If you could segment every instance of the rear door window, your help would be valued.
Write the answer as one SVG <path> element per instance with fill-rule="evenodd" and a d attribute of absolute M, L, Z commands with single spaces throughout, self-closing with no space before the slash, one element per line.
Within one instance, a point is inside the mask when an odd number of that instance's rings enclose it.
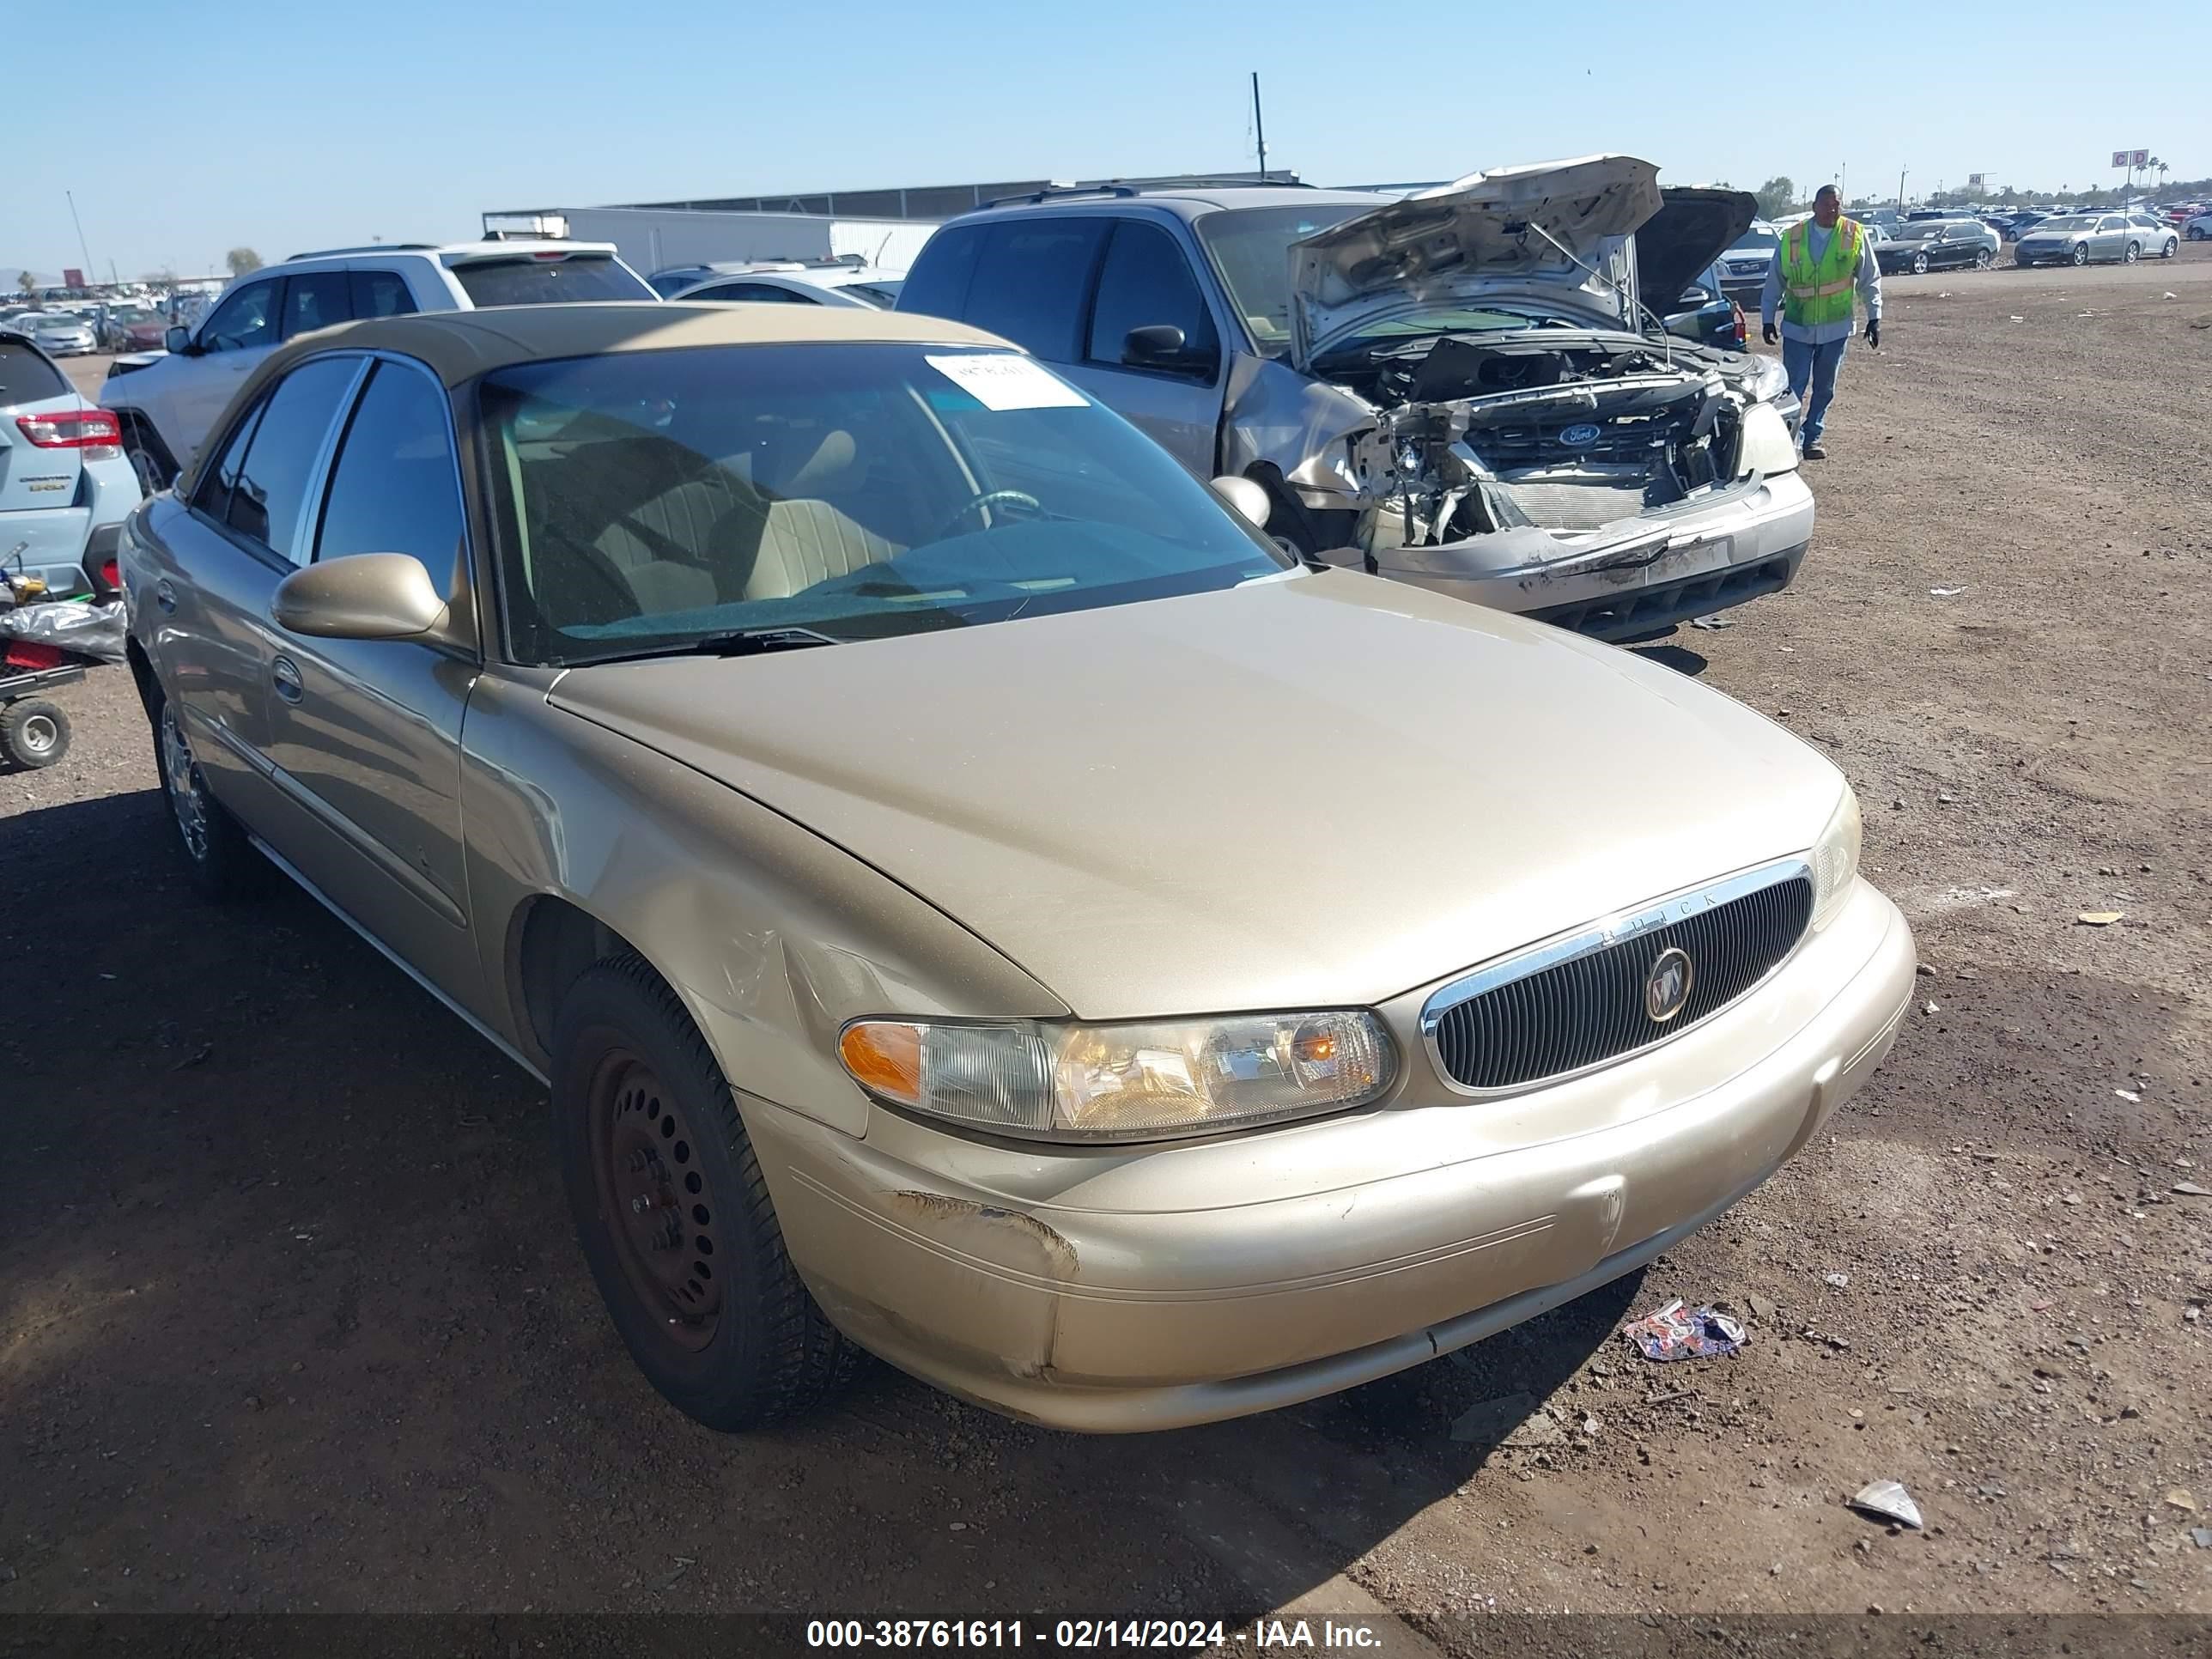
<path fill-rule="evenodd" d="M 0 407 L 12 406 L 65 395 L 70 388 L 67 379 L 54 365 L 25 342 L 0 339 Z"/>
<path fill-rule="evenodd" d="M 959 320 L 963 319 L 986 227 L 970 225 L 938 230 L 925 245 L 898 295 L 897 309 Z"/>
<path fill-rule="evenodd" d="M 1093 362 L 1119 366 L 1127 335 L 1136 327 L 1170 325 L 1182 331 L 1188 353 L 1218 355 L 1218 335 L 1202 294 L 1183 252 L 1172 236 L 1158 226 L 1133 220 L 1116 222 L 1100 274 L 1091 327 L 1088 356 Z"/>
<path fill-rule="evenodd" d="M 348 273 L 353 316 L 364 319 L 413 313 L 418 309 L 404 278 L 395 272 L 385 270 L 355 270 Z"/>
<path fill-rule="evenodd" d="M 202 327 L 197 339 L 202 348 L 210 351 L 250 349 L 276 344 L 278 337 L 276 303 L 280 283 L 272 280 L 248 285 L 224 301 Z"/>
<path fill-rule="evenodd" d="M 230 492 L 223 517 L 231 530 L 265 546 L 289 564 L 305 563 L 307 556 L 300 523 L 315 464 L 325 438 L 362 365 L 358 356 L 315 358 L 289 374 L 270 395 Z"/>
<path fill-rule="evenodd" d="M 1053 214 L 993 224 L 968 295 L 963 320 L 1003 337 L 1052 362 L 1079 362 L 1079 332 L 1091 275 L 1109 221 Z"/>
<path fill-rule="evenodd" d="M 474 307 L 487 307 L 580 301 L 655 301 L 659 297 L 645 283 L 607 255 L 573 255 L 553 258 L 523 253 L 514 258 L 465 263 L 451 270 Z"/>
<path fill-rule="evenodd" d="M 283 336 L 287 341 L 297 334 L 350 320 L 351 312 L 347 276 L 343 270 L 296 275 L 289 278 L 285 292 Z"/>

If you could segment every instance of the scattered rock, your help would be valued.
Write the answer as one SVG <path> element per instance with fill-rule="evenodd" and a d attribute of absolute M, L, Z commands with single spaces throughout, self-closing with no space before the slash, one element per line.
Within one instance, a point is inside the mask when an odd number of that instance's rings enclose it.
<path fill-rule="evenodd" d="M 2163 1501 L 2167 1506 L 2190 1513 L 2197 1513 L 2198 1506 L 2192 1494 L 2187 1488 L 2176 1487 L 2168 1491 L 2164 1495 Z"/>
<path fill-rule="evenodd" d="M 2185 1181 L 2172 1183 L 2169 1190 L 2175 1194 L 2196 1197 L 2204 1197 L 2212 1196 L 2212 1190 L 2195 1182 Z"/>
<path fill-rule="evenodd" d="M 1824 1275 L 1825 1282 L 1832 1287 L 1843 1288 L 1849 1285 L 1849 1274 L 1840 1272 L 1832 1272 Z"/>

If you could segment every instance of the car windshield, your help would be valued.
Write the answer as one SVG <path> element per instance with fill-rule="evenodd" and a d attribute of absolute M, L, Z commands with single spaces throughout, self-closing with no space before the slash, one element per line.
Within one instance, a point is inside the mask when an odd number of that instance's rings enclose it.
<path fill-rule="evenodd" d="M 1372 210 L 1373 204 L 1340 203 L 1272 208 L 1249 208 L 1212 212 L 1194 221 L 1195 232 L 1213 261 L 1236 310 L 1243 318 L 1257 348 L 1267 356 L 1279 356 L 1290 349 L 1291 331 L 1290 247 L 1296 242 Z"/>
<path fill-rule="evenodd" d="M 1781 239 L 1778 233 L 1769 228 L 1754 228 L 1747 230 L 1734 245 L 1735 250 L 1746 251 L 1771 250 L 1779 246 Z"/>
<path fill-rule="evenodd" d="M 1923 221 L 1909 223 L 1900 228 L 1896 239 L 1902 240 L 1939 239 L 1954 222 L 1933 221 Z"/>
<path fill-rule="evenodd" d="M 524 364 L 487 374 L 477 392 L 495 475 L 503 605 L 511 649 L 520 661 L 562 665 L 697 648 L 746 629 L 807 629 L 842 643 L 1220 589 L 1297 568 L 1151 441 L 1024 356 L 976 348 L 827 343 L 695 347 Z"/>
<path fill-rule="evenodd" d="M 612 258 L 604 254 L 544 256 L 526 253 L 514 257 L 467 262 L 453 267 L 453 273 L 473 305 L 480 308 L 574 301 L 650 301 L 658 297 L 651 288 Z"/>
<path fill-rule="evenodd" d="M 839 291 L 884 309 L 894 309 L 902 284 L 901 281 L 892 281 L 860 282 L 844 284 Z"/>
<path fill-rule="evenodd" d="M 2069 216 L 2045 219 L 2035 228 L 2039 231 L 2069 231 L 2094 229 L 2099 221 L 2094 216 Z"/>

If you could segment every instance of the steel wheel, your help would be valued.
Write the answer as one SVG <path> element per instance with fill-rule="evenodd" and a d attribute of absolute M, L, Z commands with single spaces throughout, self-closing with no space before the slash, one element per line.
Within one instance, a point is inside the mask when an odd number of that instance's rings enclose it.
<path fill-rule="evenodd" d="M 207 860 L 209 850 L 210 803 L 204 781 L 173 702 L 164 702 L 161 711 L 159 733 L 162 779 L 187 854 L 197 864 Z"/>
<path fill-rule="evenodd" d="M 601 1205 L 625 1279 L 641 1302 L 652 1310 L 667 1340 L 690 1352 L 702 1351 L 713 1340 L 722 1309 L 716 1273 L 717 1220 L 694 1149 L 699 1144 L 676 1092 L 666 1088 L 646 1062 L 626 1048 L 607 1053 L 591 1084 L 587 1106 L 591 1152 Z"/>

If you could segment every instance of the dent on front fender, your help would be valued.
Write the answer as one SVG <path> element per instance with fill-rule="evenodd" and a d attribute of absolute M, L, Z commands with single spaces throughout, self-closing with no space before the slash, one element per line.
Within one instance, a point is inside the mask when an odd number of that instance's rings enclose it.
<path fill-rule="evenodd" d="M 1243 476 L 1257 465 L 1273 469 L 1295 489 L 1326 498 L 1307 501 L 1307 505 L 1353 507 L 1364 492 L 1352 468 L 1352 441 L 1373 428 L 1378 417 L 1374 406 L 1348 390 L 1299 373 L 1280 360 L 1239 354 L 1232 359 L 1227 388 L 1221 447 L 1222 471 Z"/>
<path fill-rule="evenodd" d="M 868 1014 L 1064 1017 L 1066 1006 L 981 939 L 898 884 L 783 815 L 618 733 L 547 704 L 544 683 L 487 674 L 472 694 L 464 733 L 462 794 L 470 900 L 483 959 L 485 1021 L 532 1060 L 544 1059 L 523 1000 L 519 946 L 527 908 L 549 895 L 580 909 L 641 953 L 681 997 L 733 1086 L 854 1136 L 865 1132 L 870 1103 L 836 1060 L 836 1036 L 846 1021 Z"/>

